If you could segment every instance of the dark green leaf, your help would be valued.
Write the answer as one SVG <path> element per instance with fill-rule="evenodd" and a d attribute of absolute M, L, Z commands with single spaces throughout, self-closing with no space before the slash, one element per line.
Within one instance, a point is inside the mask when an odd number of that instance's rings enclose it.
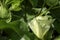
<path fill-rule="evenodd" d="M 38 2 L 38 0 L 29 0 L 33 7 L 36 7 Z"/>
<path fill-rule="evenodd" d="M 59 36 L 54 39 L 55 40 L 60 40 L 60 36 Z"/>

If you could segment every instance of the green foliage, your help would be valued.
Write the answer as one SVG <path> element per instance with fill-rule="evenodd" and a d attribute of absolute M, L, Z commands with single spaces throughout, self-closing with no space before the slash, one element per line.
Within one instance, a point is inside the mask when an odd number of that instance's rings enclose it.
<path fill-rule="evenodd" d="M 46 0 L 46 4 L 49 6 L 56 6 L 58 4 L 58 0 Z"/>
<path fill-rule="evenodd" d="M 33 7 L 36 7 L 38 2 L 38 0 L 29 0 Z"/>
<path fill-rule="evenodd" d="M 47 5 L 50 6 L 56 6 L 58 4 L 58 0 L 45 0 Z"/>
<path fill-rule="evenodd" d="M 0 40 L 60 40 L 60 2 L 59 4 L 60 0 L 0 0 Z"/>
<path fill-rule="evenodd" d="M 58 36 L 58 37 L 53 40 L 60 40 L 60 36 Z"/>
<path fill-rule="evenodd" d="M 14 0 L 13 0 L 10 8 L 8 9 L 11 10 L 17 11 L 21 10 L 20 6 L 21 8 L 21 2 L 24 0 L 16 0 L 18 1 Z"/>

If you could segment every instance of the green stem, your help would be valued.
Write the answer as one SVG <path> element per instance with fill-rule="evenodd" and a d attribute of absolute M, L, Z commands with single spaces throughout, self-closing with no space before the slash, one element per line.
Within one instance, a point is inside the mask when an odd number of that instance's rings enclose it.
<path fill-rule="evenodd" d="M 44 1 L 44 2 L 40 11 L 40 13 L 41 13 L 45 4 L 45 0 Z"/>
<path fill-rule="evenodd" d="M 20 16 L 12 14 L 12 16 L 19 18 L 20 18 Z"/>
<path fill-rule="evenodd" d="M 55 6 L 57 7 L 51 8 L 53 9 L 60 8 L 60 6 Z"/>
<path fill-rule="evenodd" d="M 52 9 L 53 6 L 50 7 L 50 8 L 45 11 L 45 13 L 41 13 L 40 16 L 42 16 L 42 15 L 47 13 L 48 11 Z"/>
<path fill-rule="evenodd" d="M 40 11 L 35 17 L 39 16 L 43 9 L 45 5 L 45 0 L 44 1 L 44 2 Z"/>

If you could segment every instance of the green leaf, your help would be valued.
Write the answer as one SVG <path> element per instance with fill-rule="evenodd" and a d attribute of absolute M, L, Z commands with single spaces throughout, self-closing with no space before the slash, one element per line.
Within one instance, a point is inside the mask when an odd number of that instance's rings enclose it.
<path fill-rule="evenodd" d="M 19 40 L 30 40 L 30 38 L 26 35 L 25 35 Z"/>
<path fill-rule="evenodd" d="M 46 15 L 50 13 L 50 11 L 48 11 L 46 7 L 42 8 L 33 8 L 35 11 L 36 12 L 40 14 L 42 15 Z M 42 9 L 42 10 L 41 11 L 41 9 Z M 40 13 L 40 12 L 41 12 L 42 13 Z"/>
<path fill-rule="evenodd" d="M 5 25 L 3 24 L 2 27 L 4 25 L 4 27 L 6 28 L 4 28 L 7 33 L 9 34 L 8 39 L 11 40 L 9 39 L 14 40 L 20 40 L 20 39 L 24 34 L 24 30 L 26 33 L 27 29 L 25 29 L 26 27 L 24 23 L 24 22 L 17 20 L 18 21 L 9 22 L 7 27 L 5 27 L 6 24 L 7 26 L 6 22 Z M 22 26 L 22 24 L 23 24 L 23 25 Z M 7 31 L 7 29 L 8 29 L 8 30 Z M 22 29 L 23 29 L 23 30 L 22 31 Z"/>
<path fill-rule="evenodd" d="M 6 5 L 10 3 L 12 1 L 10 0 L 5 0 L 5 3 Z"/>
<path fill-rule="evenodd" d="M 60 32 L 60 22 L 56 20 L 54 23 L 54 27 L 59 34 Z"/>
<path fill-rule="evenodd" d="M 55 40 L 60 40 L 60 36 L 59 36 L 54 39 Z"/>
<path fill-rule="evenodd" d="M 60 2 L 59 0 L 59 4 L 60 6 Z"/>
<path fill-rule="evenodd" d="M 20 20 L 20 28 L 22 31 L 26 32 L 30 31 L 29 30 L 27 23 L 25 22 L 23 18 L 21 19 Z M 22 30 L 22 29 L 23 29 L 24 30 Z"/>
<path fill-rule="evenodd" d="M 7 37 L 0 36 L 0 40 L 7 40 Z"/>
<path fill-rule="evenodd" d="M 20 40 L 21 36 L 20 38 L 19 35 L 15 32 L 13 31 L 8 37 L 9 40 Z"/>
<path fill-rule="evenodd" d="M 46 4 L 49 6 L 56 6 L 58 4 L 58 0 L 46 0 Z"/>
<path fill-rule="evenodd" d="M 38 0 L 29 0 L 33 7 L 36 7 L 38 2 Z"/>
<path fill-rule="evenodd" d="M 52 10 L 51 11 L 52 16 L 56 19 L 54 23 L 54 28 L 59 34 L 60 32 L 60 10 L 59 12 L 60 8 L 57 8 Z"/>
<path fill-rule="evenodd" d="M 4 8 L 2 4 L 0 7 L 0 17 L 3 18 L 7 18 L 8 16 L 7 17 L 8 13 L 8 11 L 5 7 Z"/>
<path fill-rule="evenodd" d="M 39 16 L 35 18 L 30 22 L 28 22 L 28 24 L 33 32 L 38 38 L 43 39 L 44 35 L 47 33 L 50 28 L 50 27 L 53 22 L 53 18 L 52 20 L 51 16 Z"/>
<path fill-rule="evenodd" d="M 6 37 L 7 40 L 19 40 L 21 38 L 13 29 L 9 28 L 5 29 L 4 30 L 4 31 L 7 35 L 3 37 Z"/>
<path fill-rule="evenodd" d="M 0 22 L 0 29 L 2 29 L 9 28 L 9 24 L 5 23 L 7 22 L 1 21 Z"/>
<path fill-rule="evenodd" d="M 23 36 L 26 32 L 27 34 L 29 30 L 27 25 L 24 21 L 23 19 L 15 21 L 8 23 L 10 24 L 10 28 L 12 29 L 21 37 L 22 34 Z M 23 29 L 23 30 L 22 31 L 22 29 Z M 23 32 L 24 32 L 25 33 L 23 33 Z"/>
<path fill-rule="evenodd" d="M 52 26 L 49 31 L 48 31 L 44 37 L 44 40 L 51 40 L 53 38 L 52 34 L 53 36 L 53 31 Z"/>
<path fill-rule="evenodd" d="M 51 13 L 53 17 L 55 17 L 60 23 L 60 8 L 56 8 L 49 11 L 51 12 Z"/>
<path fill-rule="evenodd" d="M 35 16 L 36 15 L 32 15 L 26 14 L 27 18 L 28 21 L 32 20 Z"/>
<path fill-rule="evenodd" d="M 40 13 L 41 9 L 42 8 L 33 8 L 33 9 L 35 12 Z"/>
<path fill-rule="evenodd" d="M 18 20 L 16 21 L 10 22 L 9 24 L 11 29 L 13 29 L 21 38 L 22 32 L 20 29 L 20 21 Z"/>
<path fill-rule="evenodd" d="M 26 31 L 27 33 L 28 29 L 27 25 L 23 20 L 19 21 L 20 20 L 16 21 L 15 21 L 7 23 L 3 21 L 0 21 L 0 29 L 7 29 L 8 28 L 14 30 L 17 34 L 18 36 L 19 34 L 19 37 L 23 36 Z M 22 29 L 23 29 L 23 30 L 22 31 Z M 24 33 L 23 34 L 23 32 L 24 32 Z"/>
<path fill-rule="evenodd" d="M 9 28 L 13 30 L 21 37 L 21 35 L 23 35 L 21 30 L 20 29 L 20 21 L 14 21 L 9 23 L 3 22 L 5 21 L 0 21 L 0 29 L 5 29 Z"/>

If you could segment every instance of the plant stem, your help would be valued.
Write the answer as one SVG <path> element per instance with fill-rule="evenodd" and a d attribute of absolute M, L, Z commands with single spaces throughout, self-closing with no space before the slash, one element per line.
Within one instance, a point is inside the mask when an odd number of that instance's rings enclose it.
<path fill-rule="evenodd" d="M 40 12 L 34 17 L 39 16 L 43 9 L 45 5 L 45 0 L 44 1 L 44 2 L 40 11 Z"/>
<path fill-rule="evenodd" d="M 41 13 L 40 16 L 42 16 L 42 15 L 47 13 L 48 11 L 52 9 L 53 6 L 50 7 L 50 8 L 45 11 L 45 13 Z"/>
<path fill-rule="evenodd" d="M 55 6 L 57 7 L 51 8 L 53 9 L 60 8 L 60 6 Z"/>
<path fill-rule="evenodd" d="M 44 2 L 40 11 L 40 13 L 41 13 L 45 4 L 45 0 L 44 1 Z"/>

